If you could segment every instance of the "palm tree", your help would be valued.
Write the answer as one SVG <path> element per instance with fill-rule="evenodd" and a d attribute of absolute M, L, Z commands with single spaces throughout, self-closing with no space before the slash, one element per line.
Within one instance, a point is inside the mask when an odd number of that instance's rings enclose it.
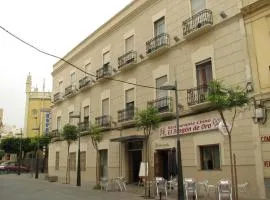
<path fill-rule="evenodd" d="M 63 136 L 66 141 L 67 141 L 68 149 L 67 161 L 66 178 L 66 184 L 69 183 L 69 158 L 70 160 L 69 155 L 69 151 L 71 142 L 77 139 L 77 127 L 73 125 L 67 124 L 66 124 L 63 129 Z"/>
<path fill-rule="evenodd" d="M 145 198 L 147 195 L 147 183 L 149 183 L 149 178 L 150 171 L 149 169 L 147 173 L 147 168 L 150 169 L 149 160 L 149 154 L 148 150 L 149 142 L 149 138 L 152 133 L 153 130 L 159 127 L 160 118 L 159 113 L 157 109 L 153 107 L 149 107 L 146 109 L 142 110 L 137 113 L 135 118 L 137 127 L 143 129 L 144 134 L 145 150 L 145 163 L 147 163 L 145 166 Z M 150 197 L 150 185 L 148 185 L 148 197 Z"/>
<path fill-rule="evenodd" d="M 95 124 L 90 126 L 89 134 L 91 139 L 92 144 L 96 152 L 96 187 L 99 187 L 100 183 L 100 170 L 99 172 L 100 166 L 99 151 L 98 146 L 100 142 L 101 142 L 103 138 L 103 133 L 102 135 L 101 130 L 99 126 Z"/>

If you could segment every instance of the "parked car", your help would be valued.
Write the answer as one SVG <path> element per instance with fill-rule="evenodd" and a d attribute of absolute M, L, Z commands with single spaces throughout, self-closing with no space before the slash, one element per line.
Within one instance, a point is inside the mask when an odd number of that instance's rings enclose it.
<path fill-rule="evenodd" d="M 21 164 L 21 167 L 19 167 L 19 163 L 14 161 L 7 161 L 0 164 L 0 171 L 4 171 L 9 173 L 10 172 L 18 172 L 20 170 L 22 172 L 28 172 L 30 171 L 29 167 L 23 166 Z"/>

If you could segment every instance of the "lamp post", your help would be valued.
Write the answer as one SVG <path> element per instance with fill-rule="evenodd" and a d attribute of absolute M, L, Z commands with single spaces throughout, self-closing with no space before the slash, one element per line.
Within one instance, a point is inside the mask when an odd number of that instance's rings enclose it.
<path fill-rule="evenodd" d="M 77 169 L 77 184 L 76 184 L 77 186 L 81 186 L 81 174 L 80 159 L 80 129 L 78 132 L 78 154 Z M 81 118 L 80 113 L 76 115 L 70 115 L 71 118 L 77 118 L 79 119 L 78 128 L 80 125 Z"/>
<path fill-rule="evenodd" d="M 36 164 L 35 175 L 35 179 L 38 179 L 39 175 L 39 153 L 38 155 L 39 149 L 39 137 L 40 127 L 37 127 L 37 128 L 33 128 L 32 130 L 36 130 L 37 132 L 37 144 L 36 159 Z M 37 126 L 37 121 L 38 117 L 37 116 L 33 117 L 36 119 L 36 126 Z"/>
<path fill-rule="evenodd" d="M 180 140 L 179 125 L 179 114 L 178 99 L 178 95 L 177 82 L 176 80 L 174 85 L 171 85 L 165 84 L 159 88 L 162 90 L 173 90 L 175 91 L 176 107 L 176 119 L 177 137 L 177 158 L 178 164 L 177 162 L 178 168 L 178 185 L 177 200 L 184 200 L 184 193 L 183 182 L 183 178 L 182 165 Z"/>
<path fill-rule="evenodd" d="M 20 129 L 20 139 L 19 154 L 19 168 L 18 175 L 20 175 L 21 171 L 21 167 L 22 153 L 22 129 Z"/>

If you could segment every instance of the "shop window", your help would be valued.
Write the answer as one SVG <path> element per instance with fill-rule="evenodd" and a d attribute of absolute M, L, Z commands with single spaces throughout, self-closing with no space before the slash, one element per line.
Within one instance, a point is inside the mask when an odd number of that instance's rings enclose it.
<path fill-rule="evenodd" d="M 81 171 L 86 171 L 86 153 L 87 152 L 83 151 L 81 152 L 80 153 L 80 163 Z"/>
<path fill-rule="evenodd" d="M 75 171 L 76 169 L 76 154 L 77 153 L 73 152 L 69 154 L 70 159 L 69 160 L 69 167 L 70 171 Z"/>
<path fill-rule="evenodd" d="M 201 162 L 201 169 L 204 170 L 216 170 L 220 169 L 220 152 L 219 145 L 217 144 L 215 145 L 213 145 L 199 146 Z"/>
<path fill-rule="evenodd" d="M 58 152 L 56 152 L 55 166 L 55 170 L 59 170 L 59 163 L 60 153 Z"/>

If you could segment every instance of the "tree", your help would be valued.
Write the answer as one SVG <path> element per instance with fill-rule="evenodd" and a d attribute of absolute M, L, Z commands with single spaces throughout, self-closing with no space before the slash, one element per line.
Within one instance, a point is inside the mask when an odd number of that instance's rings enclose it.
<path fill-rule="evenodd" d="M 228 134 L 229 143 L 230 165 L 231 174 L 232 186 L 233 198 L 234 200 L 236 196 L 235 193 L 236 186 L 234 176 L 233 162 L 232 153 L 232 146 L 231 142 L 232 132 L 234 124 L 237 111 L 237 108 L 244 107 L 242 106 L 248 105 L 247 104 L 249 100 L 245 91 L 241 90 L 239 87 L 233 88 L 226 88 L 222 83 L 222 82 L 215 80 L 214 80 L 210 83 L 209 88 L 208 99 L 219 114 L 223 123 Z M 232 110 L 231 126 L 229 126 L 228 122 L 225 117 L 224 112 L 226 110 Z"/>
<path fill-rule="evenodd" d="M 159 113 L 157 109 L 153 107 L 149 107 L 146 109 L 142 110 L 137 113 L 135 118 L 137 127 L 143 129 L 144 134 L 145 150 L 145 175 L 145 198 L 147 195 L 147 184 L 149 184 L 148 187 L 148 197 L 150 197 L 150 189 L 149 178 L 150 170 L 148 146 L 149 146 L 149 138 L 152 133 L 152 131 L 158 127 L 161 119 L 160 118 Z M 148 167 L 148 171 L 147 173 L 147 169 Z"/>
<path fill-rule="evenodd" d="M 68 124 L 66 124 L 63 129 L 63 136 L 64 138 L 67 142 L 68 147 L 67 151 L 68 153 L 67 157 L 67 161 L 66 178 L 66 183 L 69 183 L 69 177 L 71 177 L 67 175 L 69 175 L 69 151 L 71 142 L 77 139 L 77 131 L 78 131 L 76 126 Z"/>
<path fill-rule="evenodd" d="M 96 186 L 94 186 L 98 188 L 100 184 L 100 170 L 99 172 L 100 166 L 100 159 L 98 146 L 101 141 L 102 141 L 103 137 L 103 135 L 99 126 L 95 124 L 90 126 L 89 134 L 91 139 L 92 144 L 96 152 Z"/>

